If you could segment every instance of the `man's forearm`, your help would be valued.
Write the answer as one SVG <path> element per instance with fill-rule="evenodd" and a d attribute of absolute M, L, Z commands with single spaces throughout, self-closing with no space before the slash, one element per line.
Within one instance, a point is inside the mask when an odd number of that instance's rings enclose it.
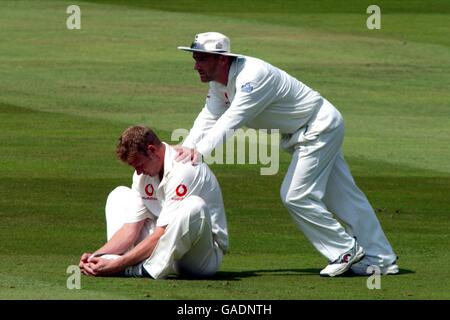
<path fill-rule="evenodd" d="M 148 258 L 152 253 L 156 246 L 159 240 L 164 233 L 166 227 L 157 227 L 154 232 L 141 242 L 135 247 L 120 258 L 120 263 L 123 268 L 133 265 L 137 264 Z"/>
<path fill-rule="evenodd" d="M 123 225 L 112 237 L 110 240 L 97 250 L 93 254 L 123 254 L 132 247 L 135 243 L 139 235 L 141 229 L 145 221 L 140 221 L 135 223 Z"/>

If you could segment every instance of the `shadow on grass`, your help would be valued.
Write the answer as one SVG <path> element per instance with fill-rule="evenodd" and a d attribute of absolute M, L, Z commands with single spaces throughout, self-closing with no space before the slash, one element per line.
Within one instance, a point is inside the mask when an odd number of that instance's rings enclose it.
<path fill-rule="evenodd" d="M 220 271 L 213 277 L 208 280 L 229 280 L 233 281 L 240 280 L 244 278 L 254 277 L 258 277 L 263 275 L 278 276 L 304 276 L 319 275 L 320 269 L 309 268 L 305 269 L 266 269 L 254 270 L 232 271 Z"/>
<path fill-rule="evenodd" d="M 238 281 L 244 278 L 257 277 L 265 275 L 276 276 L 319 276 L 321 269 L 309 268 L 304 269 L 266 269 L 254 270 L 232 271 L 220 271 L 214 276 L 207 280 L 219 280 Z M 339 277 L 369 277 L 355 274 L 349 271 Z M 414 274 L 415 271 L 407 269 L 400 269 L 398 275 Z"/>
<path fill-rule="evenodd" d="M 191 275 L 185 274 L 179 276 L 171 275 L 166 279 L 173 280 L 192 280 L 223 281 L 239 281 L 245 278 L 259 277 L 268 275 L 271 276 L 313 276 L 320 277 L 320 269 L 310 268 L 306 268 L 304 269 L 264 269 L 254 270 L 232 271 L 218 271 L 213 277 L 199 278 Z M 370 277 L 366 276 L 357 275 L 350 271 L 349 271 L 336 278 Z M 398 274 L 395 276 L 399 276 L 407 274 L 413 274 L 417 272 L 407 269 L 400 269 Z M 128 278 L 121 275 L 108 276 L 108 277 L 121 278 Z"/>
<path fill-rule="evenodd" d="M 417 273 L 413 270 L 405 269 L 400 268 L 399 271 L 398 275 L 399 273 L 399 275 L 408 274 L 413 274 Z"/>
<path fill-rule="evenodd" d="M 358 275 L 354 273 L 351 271 L 347 271 L 347 272 L 339 276 L 340 277 L 368 277 L 371 275 Z M 399 276 L 407 274 L 412 274 L 417 273 L 413 270 L 399 268 L 399 273 L 394 276 L 398 276 Z M 394 275 L 384 275 L 387 276 L 392 276 Z"/>

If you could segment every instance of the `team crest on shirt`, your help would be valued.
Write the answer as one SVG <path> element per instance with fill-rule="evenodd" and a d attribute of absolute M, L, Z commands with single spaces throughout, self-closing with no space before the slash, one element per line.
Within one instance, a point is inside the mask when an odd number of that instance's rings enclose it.
<path fill-rule="evenodd" d="M 155 198 L 154 196 L 154 192 L 155 192 L 154 188 L 152 184 L 147 184 L 144 189 L 146 195 L 147 195 L 146 197 L 142 197 L 142 199 L 147 200 L 157 200 L 156 196 Z"/>
<path fill-rule="evenodd" d="M 186 195 L 188 190 L 185 184 L 179 184 L 175 190 L 176 196 L 172 197 L 172 200 L 183 200 L 185 196 Z"/>
<path fill-rule="evenodd" d="M 251 93 L 253 90 L 254 89 L 250 82 L 249 82 L 245 83 L 245 84 L 241 86 L 241 90 L 242 92 Z"/>

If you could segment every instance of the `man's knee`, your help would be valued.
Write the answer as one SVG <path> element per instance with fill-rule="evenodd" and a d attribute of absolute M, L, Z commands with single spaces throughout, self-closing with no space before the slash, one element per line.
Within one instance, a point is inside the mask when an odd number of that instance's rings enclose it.
<path fill-rule="evenodd" d="M 293 196 L 292 197 L 292 192 L 288 191 L 290 190 L 284 190 L 283 187 L 280 191 L 280 196 L 282 203 L 285 207 L 289 207 L 295 200 Z"/>
<path fill-rule="evenodd" d="M 312 199 L 311 198 L 309 194 L 305 193 L 295 193 L 290 190 L 285 190 L 281 189 L 280 194 L 281 200 L 284 206 L 289 209 L 293 208 L 300 209 L 306 209 L 311 206 Z"/>
<path fill-rule="evenodd" d="M 114 190 L 110 192 L 107 198 L 105 209 L 106 215 L 117 214 L 122 210 L 117 210 L 120 208 L 124 208 L 124 205 L 128 203 L 132 194 L 132 190 L 130 188 L 123 186 L 119 186 L 114 189 Z"/>
<path fill-rule="evenodd" d="M 119 186 L 110 192 L 107 198 L 107 203 L 113 201 L 118 201 L 122 202 L 122 201 L 127 199 L 131 193 L 132 191 L 129 187 L 123 186 Z"/>

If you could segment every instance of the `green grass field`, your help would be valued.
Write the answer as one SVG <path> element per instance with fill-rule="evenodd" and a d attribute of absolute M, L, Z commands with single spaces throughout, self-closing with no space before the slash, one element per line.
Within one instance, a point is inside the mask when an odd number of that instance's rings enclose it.
<path fill-rule="evenodd" d="M 81 30 L 67 30 L 66 25 L 68 1 L 0 1 L 0 299 L 450 299 L 450 293 L 450 89 L 450 5 L 448 1 L 377 1 L 382 13 L 382 30 L 367 30 L 366 25 L 368 1 L 227 1 L 76 1 L 82 11 Z M 400 275 L 381 278 L 381 290 L 368 290 L 365 277 L 320 278 L 318 273 L 326 263 L 297 229 L 279 200 L 279 188 L 290 159 L 282 152 L 279 175 L 261 177 L 258 165 L 212 165 L 222 187 L 229 225 L 230 248 L 219 273 L 211 280 L 180 280 L 154 281 L 142 279 L 81 277 L 81 290 L 67 290 L 67 266 L 77 264 L 81 253 L 95 249 L 105 241 L 104 207 L 106 196 L 116 185 L 131 185 L 131 169 L 114 158 L 116 139 L 127 126 L 140 123 L 153 127 L 164 140 L 170 142 L 170 133 L 177 128 L 190 128 L 203 103 L 207 88 L 199 81 L 189 54 L 177 50 L 176 45 L 189 45 L 195 34 L 207 31 L 222 32 L 232 38 L 232 51 L 264 59 L 284 69 L 321 93 L 338 107 L 344 116 L 347 128 L 344 152 L 357 182 L 371 200 L 386 233 L 399 257 Z"/>

